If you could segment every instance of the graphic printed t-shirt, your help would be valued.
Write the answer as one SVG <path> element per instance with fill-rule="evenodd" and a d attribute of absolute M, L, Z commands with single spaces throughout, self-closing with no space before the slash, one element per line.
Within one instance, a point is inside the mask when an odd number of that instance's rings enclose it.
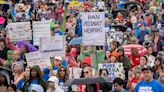
<path fill-rule="evenodd" d="M 135 88 L 134 92 L 164 92 L 164 87 L 156 80 L 152 80 L 151 82 L 147 82 L 143 80 L 144 81 L 139 82 Z"/>

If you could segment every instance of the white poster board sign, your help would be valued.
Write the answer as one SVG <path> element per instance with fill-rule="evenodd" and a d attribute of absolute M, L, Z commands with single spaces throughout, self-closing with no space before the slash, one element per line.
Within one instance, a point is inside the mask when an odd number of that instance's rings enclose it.
<path fill-rule="evenodd" d="M 10 36 L 11 41 L 17 41 L 28 40 L 32 40 L 32 32 L 30 24 L 30 22 L 18 22 L 16 23 L 10 23 L 7 25 L 8 33 L 9 38 Z"/>
<path fill-rule="evenodd" d="M 108 77 L 112 78 L 110 79 L 113 80 L 117 77 L 124 79 L 125 79 L 124 71 L 123 64 L 121 63 L 106 63 L 102 64 L 99 64 L 99 69 L 107 69 L 109 73 Z"/>
<path fill-rule="evenodd" d="M 105 33 L 104 29 L 105 25 L 105 16 L 104 12 L 85 12 L 81 13 L 82 17 L 81 16 L 82 20 L 82 26 L 83 32 L 82 30 L 83 38 L 83 42 L 84 46 L 100 46 L 105 44 Z"/>
<path fill-rule="evenodd" d="M 75 67 L 71 67 L 70 69 L 69 67 L 69 78 L 71 79 L 76 78 L 80 78 L 82 72 L 82 68 Z M 96 70 L 94 69 L 92 69 L 92 76 L 95 76 L 96 74 Z"/>
<path fill-rule="evenodd" d="M 65 44 L 64 41 L 65 43 L 65 37 L 63 36 L 54 36 L 50 37 L 41 37 L 40 39 L 40 43 L 39 47 L 41 52 L 45 52 L 56 51 L 60 51 L 64 50 L 65 45 L 64 47 Z"/>
<path fill-rule="evenodd" d="M 33 52 L 25 54 L 27 62 L 27 65 L 31 67 L 35 65 L 39 65 L 41 67 L 39 68 L 43 68 L 42 69 L 46 67 L 51 66 L 50 58 L 45 58 L 41 57 L 41 54 L 38 50 L 37 52 Z"/>
<path fill-rule="evenodd" d="M 51 35 L 50 25 L 50 21 L 37 21 L 33 22 L 32 26 L 33 24 L 33 41 L 34 39 L 33 43 L 34 45 L 38 45 L 39 47 L 39 43 L 40 37 L 50 37 Z"/>

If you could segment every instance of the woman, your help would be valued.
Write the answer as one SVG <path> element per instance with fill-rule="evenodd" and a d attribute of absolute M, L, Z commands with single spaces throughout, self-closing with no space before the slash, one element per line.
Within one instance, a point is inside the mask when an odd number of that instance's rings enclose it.
<path fill-rule="evenodd" d="M 111 42 L 110 45 L 110 49 L 111 53 L 116 50 L 117 46 L 117 43 L 113 42 Z"/>
<path fill-rule="evenodd" d="M 98 92 L 96 91 L 97 89 L 96 84 L 92 84 L 88 85 L 79 85 L 80 87 L 80 92 Z M 82 70 L 81 77 L 79 78 L 85 78 L 92 77 L 92 68 L 88 66 L 86 68 L 85 66 Z"/>
<path fill-rule="evenodd" d="M 53 76 L 49 78 L 48 81 L 48 88 L 46 92 L 64 92 L 59 86 L 59 79 L 57 77 Z"/>
<path fill-rule="evenodd" d="M 131 66 L 130 69 L 131 69 L 136 66 L 139 65 L 139 60 L 141 56 L 141 55 L 138 54 L 138 49 L 132 48 L 131 51 L 131 55 L 129 57 Z"/>
<path fill-rule="evenodd" d="M 143 80 L 143 79 L 140 68 L 139 67 L 135 67 L 131 72 L 130 70 L 128 76 L 127 89 L 129 89 L 129 92 L 134 92 L 134 88 L 135 88 L 137 83 L 142 80 Z"/>
<path fill-rule="evenodd" d="M 29 92 L 32 90 L 29 88 L 32 88 L 32 85 L 35 84 L 40 85 L 42 88 L 43 86 L 44 92 L 46 92 L 48 86 L 46 81 L 41 78 L 41 74 L 40 67 L 37 65 L 33 66 L 30 70 L 30 76 L 28 80 L 24 83 L 23 87 L 22 92 Z"/>
<path fill-rule="evenodd" d="M 25 53 L 29 53 L 28 47 L 25 45 L 23 45 L 20 49 L 20 56 L 21 60 L 22 60 L 26 61 L 25 57 Z"/>
<path fill-rule="evenodd" d="M 67 46 L 65 59 L 68 64 L 68 67 L 78 67 L 78 63 L 77 62 L 71 53 L 71 48 L 68 44 Z"/>
<path fill-rule="evenodd" d="M 109 92 L 112 88 L 112 84 L 108 83 L 101 83 L 100 86 L 100 90 L 102 90 L 104 92 Z M 109 73 L 107 69 L 100 69 L 99 72 L 99 76 L 103 76 L 107 77 Z"/>
<path fill-rule="evenodd" d="M 66 40 L 68 43 L 73 39 L 77 37 L 76 35 L 73 27 L 70 27 L 68 30 L 67 37 L 66 35 Z"/>
<path fill-rule="evenodd" d="M 110 58 L 111 52 L 110 51 L 106 51 L 105 59 L 104 63 L 110 63 Z"/>
<path fill-rule="evenodd" d="M 119 53 L 118 62 L 123 63 L 123 65 L 125 72 L 125 78 L 128 79 L 128 72 L 130 68 L 130 62 L 129 58 L 125 56 L 124 52 L 124 48 L 119 48 L 117 52 Z"/>
<path fill-rule="evenodd" d="M 14 79 L 14 83 L 16 86 L 19 81 L 20 80 L 24 77 L 23 76 L 24 67 L 22 62 L 14 62 L 12 68 Z"/>
<path fill-rule="evenodd" d="M 4 71 L 0 71 L 0 88 L 1 92 L 6 92 L 7 91 L 7 87 L 10 83 L 10 80 L 9 75 L 7 71 L 3 70 Z"/>
<path fill-rule="evenodd" d="M 162 60 L 161 68 L 159 70 L 159 76 L 158 80 L 164 87 L 164 62 Z"/>
<path fill-rule="evenodd" d="M 24 75 L 22 79 L 20 80 L 19 81 L 16 86 L 17 86 L 18 91 L 20 91 L 21 92 L 21 91 L 23 87 L 23 85 L 25 82 L 26 81 L 29 79 L 30 73 L 30 67 L 26 67 L 26 68 L 23 75 Z"/>
<path fill-rule="evenodd" d="M 64 85 L 67 80 L 69 79 L 68 75 L 68 71 L 67 70 L 64 66 L 60 66 L 57 73 L 57 77 L 59 80 L 59 85 L 65 92 L 67 89 L 68 88 Z"/>
<path fill-rule="evenodd" d="M 152 54 L 153 53 L 153 49 L 150 45 L 148 48 L 148 52 L 149 51 L 147 55 L 146 55 L 148 59 L 147 65 L 153 67 L 154 66 L 155 58 Z"/>
<path fill-rule="evenodd" d="M 153 77 L 154 79 L 158 79 L 159 77 L 159 71 L 161 67 L 162 58 L 160 57 L 156 57 L 153 68 L 154 72 Z"/>
<path fill-rule="evenodd" d="M 7 91 L 8 92 L 17 92 L 17 89 L 15 84 L 10 84 L 9 86 L 8 84 Z"/>
<path fill-rule="evenodd" d="M 133 68 L 136 68 L 137 67 L 141 70 L 147 66 L 147 64 L 148 60 L 146 56 L 141 56 L 139 60 L 139 63 L 141 63 Z"/>
<path fill-rule="evenodd" d="M 115 51 L 114 50 L 110 56 L 110 63 L 117 63 L 118 62 L 118 58 L 119 54 Z"/>

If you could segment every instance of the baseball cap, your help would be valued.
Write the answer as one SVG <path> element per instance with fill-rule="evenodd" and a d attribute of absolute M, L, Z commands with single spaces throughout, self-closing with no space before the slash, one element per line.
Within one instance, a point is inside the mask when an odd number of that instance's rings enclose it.
<path fill-rule="evenodd" d="M 53 59 L 57 60 L 62 61 L 62 57 L 61 56 L 57 56 Z"/>
<path fill-rule="evenodd" d="M 142 71 L 149 70 L 153 72 L 153 69 L 149 66 L 148 66 L 144 68 L 143 67 Z"/>

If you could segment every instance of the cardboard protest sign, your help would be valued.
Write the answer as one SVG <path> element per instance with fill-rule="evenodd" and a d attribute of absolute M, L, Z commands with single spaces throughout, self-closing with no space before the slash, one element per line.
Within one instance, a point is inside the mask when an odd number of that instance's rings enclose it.
<path fill-rule="evenodd" d="M 18 22 L 16 23 L 10 23 L 7 25 L 8 33 L 9 38 L 10 36 L 11 41 L 17 41 L 28 40 L 32 40 L 32 33 L 30 25 L 30 22 Z"/>
<path fill-rule="evenodd" d="M 46 67 L 51 66 L 50 58 L 47 58 L 41 57 L 41 54 L 38 50 L 37 52 L 33 52 L 25 54 L 27 62 L 27 65 L 33 67 L 31 66 L 38 65 L 41 67 L 39 68 L 43 68 L 42 69 Z"/>
<path fill-rule="evenodd" d="M 76 78 L 80 78 L 82 72 L 82 68 L 75 67 L 71 67 L 70 69 L 69 67 L 69 78 L 71 79 Z M 94 69 L 92 69 L 92 76 L 95 76 L 96 72 L 96 70 Z"/>
<path fill-rule="evenodd" d="M 82 31 L 83 37 L 83 45 L 88 46 L 100 46 L 105 44 L 105 33 L 104 29 L 105 25 L 104 26 L 105 22 L 105 19 L 104 12 L 83 12 L 82 14 L 81 12 L 82 18 L 82 25 L 83 33 Z"/>
<path fill-rule="evenodd" d="M 121 63 L 106 63 L 102 64 L 99 64 L 99 69 L 107 69 L 109 73 L 108 77 L 112 78 L 110 79 L 113 80 L 117 77 L 124 79 L 125 79 L 124 71 L 123 64 Z"/>
<path fill-rule="evenodd" d="M 34 37 L 33 41 L 34 39 L 33 43 L 34 45 L 38 45 L 39 47 L 39 43 L 40 37 L 50 37 L 51 35 L 50 25 L 50 21 L 37 21 L 33 22 L 32 26 L 33 24 L 33 39 Z"/>
<path fill-rule="evenodd" d="M 40 39 L 40 43 L 39 47 L 41 52 L 55 51 L 59 51 L 64 50 L 65 40 L 64 36 L 53 36 L 51 37 L 41 37 Z"/>

